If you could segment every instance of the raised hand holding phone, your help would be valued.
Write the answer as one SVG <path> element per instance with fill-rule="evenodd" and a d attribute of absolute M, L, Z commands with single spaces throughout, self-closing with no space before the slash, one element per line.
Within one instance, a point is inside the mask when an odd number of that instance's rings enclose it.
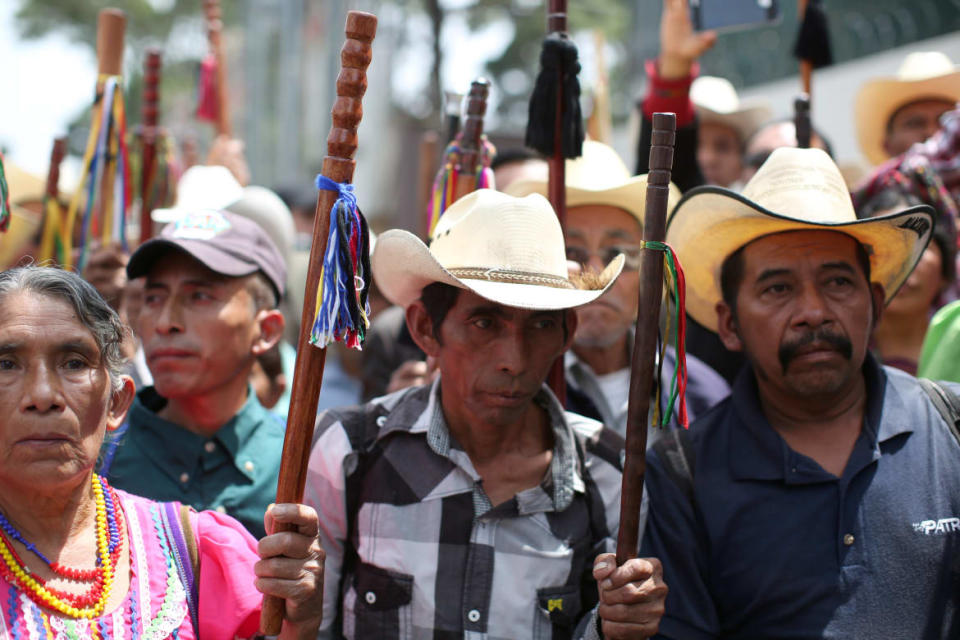
<path fill-rule="evenodd" d="M 677 79 L 689 76 L 693 65 L 701 56 L 715 44 L 717 35 L 714 31 L 697 32 L 691 20 L 690 8 L 687 0 L 664 0 L 660 28 L 660 54 L 658 60 L 658 72 L 663 79 Z"/>

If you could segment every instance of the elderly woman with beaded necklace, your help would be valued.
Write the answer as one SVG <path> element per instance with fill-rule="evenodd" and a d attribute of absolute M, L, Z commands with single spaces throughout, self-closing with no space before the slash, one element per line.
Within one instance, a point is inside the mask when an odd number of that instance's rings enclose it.
<path fill-rule="evenodd" d="M 115 490 L 93 471 L 105 434 L 119 427 L 134 395 L 133 382 L 119 373 L 123 364 L 120 350 L 125 330 L 116 314 L 88 283 L 71 273 L 51 268 L 25 267 L 0 273 L 0 637 L 19 639 L 50 638 L 167 638 L 216 640 L 255 636 L 263 592 L 285 598 L 286 610 L 281 638 L 313 638 L 319 625 L 322 570 L 316 513 L 303 505 L 277 505 L 267 513 L 267 532 L 275 521 L 295 524 L 298 531 L 269 535 L 258 543 L 235 520 L 215 512 L 194 513 L 178 504 L 154 502 Z"/>

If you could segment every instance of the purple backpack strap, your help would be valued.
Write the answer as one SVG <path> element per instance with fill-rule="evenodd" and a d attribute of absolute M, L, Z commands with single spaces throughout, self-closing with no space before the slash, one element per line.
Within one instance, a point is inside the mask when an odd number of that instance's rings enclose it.
<path fill-rule="evenodd" d="M 178 502 L 161 502 L 163 523 L 170 543 L 170 548 L 182 583 L 186 590 L 188 606 L 195 635 L 199 639 L 198 599 L 199 589 L 199 560 L 196 537 L 190 521 L 191 508 Z"/>

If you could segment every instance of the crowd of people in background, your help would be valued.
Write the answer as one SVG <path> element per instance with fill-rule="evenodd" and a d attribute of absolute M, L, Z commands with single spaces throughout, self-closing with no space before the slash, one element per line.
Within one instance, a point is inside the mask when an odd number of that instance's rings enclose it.
<path fill-rule="evenodd" d="M 262 592 L 287 599 L 283 638 L 956 638 L 960 633 L 960 377 L 960 284 L 957 279 L 960 208 L 960 69 L 939 52 L 912 52 L 889 77 L 865 79 L 853 108 L 863 155 L 876 166 L 853 181 L 832 159 L 829 121 L 815 122 L 810 149 L 797 149 L 797 127 L 761 100 L 741 101 L 729 80 L 698 74 L 717 34 L 694 32 L 685 0 L 664 0 L 659 57 L 648 62 L 635 173 L 609 145 L 587 139 L 581 157 L 566 162 L 566 221 L 562 229 L 547 200 L 548 162 L 527 149 L 501 149 L 492 164 L 494 183 L 451 204 L 427 242 L 399 229 L 372 235 L 371 326 L 361 352 L 337 344 L 328 348 L 303 505 L 273 505 L 293 381 L 314 219 L 315 189 L 252 186 L 239 141 L 218 140 L 207 161 L 182 173 L 174 205 L 151 212 L 158 234 L 131 252 L 114 245 L 93 246 L 79 276 L 35 263 L 43 224 L 43 182 L 7 164 L 12 219 L 0 242 L 0 606 L 3 637 L 116 637 L 150 631 L 149 637 L 253 638 Z M 651 426 L 640 556 L 618 567 L 614 559 L 638 297 L 652 117 L 670 111 L 678 117 L 666 238 L 687 272 L 686 405 L 693 427 L 682 429 L 677 406 L 664 427 Z M 566 384 L 565 405 L 544 384 L 559 356 Z M 680 354 L 670 343 L 657 366 L 662 379 L 674 377 Z M 295 532 L 273 533 L 274 522 L 293 524 Z M 98 539 L 77 533 L 96 522 Z"/>

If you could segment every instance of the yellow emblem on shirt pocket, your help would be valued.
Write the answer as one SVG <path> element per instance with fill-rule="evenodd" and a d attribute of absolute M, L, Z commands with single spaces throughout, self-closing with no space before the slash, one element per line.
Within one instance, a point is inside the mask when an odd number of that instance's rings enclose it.
<path fill-rule="evenodd" d="M 547 604 L 547 608 L 548 612 L 553 612 L 554 610 L 561 611 L 563 610 L 563 602 L 562 598 L 560 599 L 548 599 Z"/>

